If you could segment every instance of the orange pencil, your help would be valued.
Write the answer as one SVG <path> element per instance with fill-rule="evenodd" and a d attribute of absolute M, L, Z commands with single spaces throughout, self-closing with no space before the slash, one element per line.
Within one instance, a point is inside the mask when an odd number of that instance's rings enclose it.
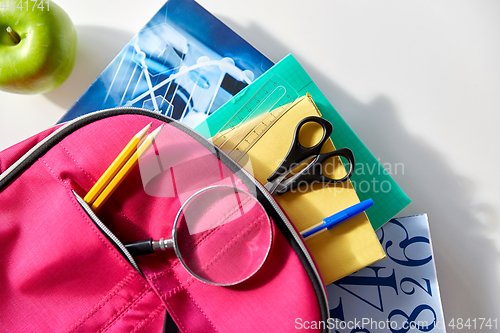
<path fill-rule="evenodd" d="M 105 188 L 102 191 L 92 204 L 91 207 L 96 213 L 116 189 L 130 172 L 137 163 L 140 157 L 153 145 L 154 141 L 157 137 L 163 127 L 163 125 L 160 126 L 150 134 L 147 137 L 137 149 L 131 157 L 127 160 L 125 164 L 118 172 Z"/>
<path fill-rule="evenodd" d="M 92 205 L 95 200 L 112 179 L 130 158 L 136 150 L 136 148 L 142 141 L 152 125 L 152 122 L 136 134 L 115 159 L 86 195 L 84 198 L 84 200 L 87 204 Z"/>

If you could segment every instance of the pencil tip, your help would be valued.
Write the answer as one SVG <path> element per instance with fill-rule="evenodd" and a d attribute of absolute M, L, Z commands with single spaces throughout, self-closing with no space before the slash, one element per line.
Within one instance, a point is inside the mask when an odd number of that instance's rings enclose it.
<path fill-rule="evenodd" d="M 161 125 L 151 133 L 152 138 L 156 138 L 159 134 L 164 125 L 163 123 L 162 125 Z"/>
<path fill-rule="evenodd" d="M 150 123 L 140 131 L 136 134 L 137 137 L 141 139 L 144 137 L 151 127 L 152 126 L 152 122 Z"/>

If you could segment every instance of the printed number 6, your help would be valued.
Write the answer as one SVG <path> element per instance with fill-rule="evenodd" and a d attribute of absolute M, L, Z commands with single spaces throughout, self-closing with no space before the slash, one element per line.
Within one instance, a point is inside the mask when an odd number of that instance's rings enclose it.
<path fill-rule="evenodd" d="M 399 226 L 404 230 L 406 235 L 405 239 L 399 242 L 399 246 L 402 250 L 403 255 L 408 260 L 400 260 L 395 258 L 391 256 L 388 250 L 394 243 L 391 241 L 387 241 L 385 248 L 388 257 L 389 257 L 395 262 L 401 265 L 408 266 L 420 266 L 425 264 L 432 260 L 432 255 L 422 259 L 413 259 L 409 258 L 406 254 L 406 250 L 409 245 L 416 243 L 425 243 L 429 244 L 429 239 L 425 237 L 421 236 L 417 236 L 409 238 L 408 232 L 404 226 L 400 223 L 394 220 L 390 222 Z"/>

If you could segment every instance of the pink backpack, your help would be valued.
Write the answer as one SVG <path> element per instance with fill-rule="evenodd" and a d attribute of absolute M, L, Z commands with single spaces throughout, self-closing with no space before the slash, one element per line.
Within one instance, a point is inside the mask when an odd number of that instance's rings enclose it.
<path fill-rule="evenodd" d="M 300 327 L 318 327 L 317 331 L 327 332 L 328 308 L 325 287 L 318 270 L 300 235 L 270 194 L 251 176 L 210 142 L 189 128 L 167 117 L 143 109 L 119 108 L 92 113 L 45 131 L 1 152 L 0 159 L 0 332 L 166 332 L 175 325 L 182 332 L 291 332 Z M 123 245 L 150 238 L 159 239 L 171 236 L 172 224 L 186 202 L 202 189 L 217 187 L 236 188 L 243 193 L 251 192 L 272 221 L 272 243 L 266 261 L 255 274 L 243 282 L 230 286 L 215 286 L 196 279 L 185 269 L 173 250 L 133 258 Z M 136 132 L 151 122 L 156 127 L 164 123 L 161 143 L 148 151 L 152 169 L 145 175 L 140 161 L 95 217 L 78 202 L 78 196 L 83 197 Z"/>

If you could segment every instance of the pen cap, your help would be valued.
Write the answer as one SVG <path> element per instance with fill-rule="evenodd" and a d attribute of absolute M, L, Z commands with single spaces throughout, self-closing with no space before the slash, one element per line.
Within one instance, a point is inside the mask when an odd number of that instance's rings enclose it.
<path fill-rule="evenodd" d="M 370 198 L 369 198 L 351 207 L 352 208 L 356 208 L 355 212 L 353 209 L 353 211 L 354 215 L 350 215 L 352 216 L 356 215 L 366 210 L 372 206 L 373 206 L 374 203 L 372 199 Z"/>

